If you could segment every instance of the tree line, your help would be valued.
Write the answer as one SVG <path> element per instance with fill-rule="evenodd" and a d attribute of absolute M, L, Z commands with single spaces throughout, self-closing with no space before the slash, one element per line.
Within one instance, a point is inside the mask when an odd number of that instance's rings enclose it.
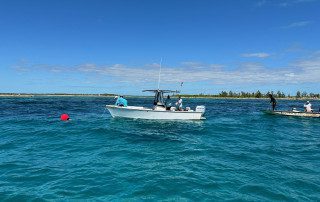
<path fill-rule="evenodd" d="M 277 98 L 320 98 L 320 94 L 318 93 L 308 93 L 304 91 L 303 92 L 299 91 L 297 91 L 295 95 L 286 94 L 283 92 L 279 91 L 275 92 L 271 91 L 271 92 L 264 93 L 258 90 L 259 91 L 253 92 L 243 92 L 245 91 L 238 92 L 228 91 L 230 92 L 224 91 L 222 91 L 218 94 L 205 94 L 201 93 L 197 95 L 193 95 L 185 94 L 180 96 L 187 97 L 213 97 L 234 98 L 268 98 L 270 93 L 271 94 Z"/>

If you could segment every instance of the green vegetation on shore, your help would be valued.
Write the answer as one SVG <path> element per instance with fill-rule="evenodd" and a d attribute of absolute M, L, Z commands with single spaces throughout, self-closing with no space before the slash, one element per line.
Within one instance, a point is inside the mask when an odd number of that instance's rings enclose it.
<path fill-rule="evenodd" d="M 295 95 L 286 94 L 283 92 L 277 91 L 275 94 L 273 91 L 269 92 L 263 93 L 258 90 L 259 91 L 253 92 L 244 92 L 222 91 L 218 94 L 179 94 L 173 95 L 173 97 L 177 97 L 179 95 L 185 98 L 269 98 L 268 94 L 272 94 L 275 98 L 294 99 L 318 99 L 320 98 L 320 94 L 318 93 L 310 93 L 297 91 Z M 60 93 L 0 93 L 0 97 L 22 97 L 45 96 L 96 96 L 113 97 L 117 95 L 115 94 L 104 93 L 102 94 L 82 94 Z M 154 97 L 152 96 L 131 96 L 127 95 L 127 97 Z"/>
<path fill-rule="evenodd" d="M 318 93 L 310 93 L 297 91 L 295 95 L 286 94 L 283 92 L 277 91 L 275 94 L 273 91 L 265 93 L 263 93 L 258 90 L 259 91 L 253 92 L 246 92 L 240 91 L 242 92 L 223 91 L 218 94 L 202 94 L 202 93 L 197 95 L 187 94 L 181 94 L 182 97 L 189 98 L 269 98 L 269 94 L 273 94 L 275 98 L 289 98 L 289 99 L 293 98 L 297 99 L 306 98 L 318 99 L 320 98 L 320 94 Z"/>

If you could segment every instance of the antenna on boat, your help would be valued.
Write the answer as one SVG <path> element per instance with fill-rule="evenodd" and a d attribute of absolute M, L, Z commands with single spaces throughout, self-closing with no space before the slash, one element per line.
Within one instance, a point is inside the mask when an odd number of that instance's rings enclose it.
<path fill-rule="evenodd" d="M 161 57 L 160 64 L 160 68 L 158 78 L 158 90 L 160 90 L 160 86 L 161 72 L 162 63 L 162 59 Z"/>

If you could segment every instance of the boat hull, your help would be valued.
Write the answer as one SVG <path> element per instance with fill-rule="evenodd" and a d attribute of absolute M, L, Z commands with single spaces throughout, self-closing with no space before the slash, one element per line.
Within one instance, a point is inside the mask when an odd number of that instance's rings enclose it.
<path fill-rule="evenodd" d="M 204 113 L 192 111 L 159 111 L 148 108 L 131 106 L 126 107 L 122 107 L 111 105 L 106 105 L 106 107 L 110 113 L 112 117 L 120 117 L 138 119 L 148 119 L 169 120 L 197 120 L 204 119 L 203 114 Z"/>
<path fill-rule="evenodd" d="M 320 113 L 314 112 L 315 113 L 305 112 L 301 112 L 285 111 L 275 111 L 267 110 L 263 112 L 266 112 L 264 113 L 275 115 L 291 116 L 300 117 L 307 117 L 320 118 Z"/>

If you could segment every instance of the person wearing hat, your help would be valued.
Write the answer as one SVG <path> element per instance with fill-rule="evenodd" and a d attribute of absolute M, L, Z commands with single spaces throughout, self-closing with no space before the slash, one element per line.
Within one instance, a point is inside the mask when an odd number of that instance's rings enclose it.
<path fill-rule="evenodd" d="M 123 99 L 123 96 L 116 96 L 115 99 L 117 99 L 115 105 L 123 107 L 127 107 L 128 105 L 127 106 L 127 101 L 124 97 Z"/>
<path fill-rule="evenodd" d="M 304 105 L 305 111 L 308 112 L 313 112 L 312 107 L 311 109 L 312 106 L 310 102 L 308 100 Z"/>

